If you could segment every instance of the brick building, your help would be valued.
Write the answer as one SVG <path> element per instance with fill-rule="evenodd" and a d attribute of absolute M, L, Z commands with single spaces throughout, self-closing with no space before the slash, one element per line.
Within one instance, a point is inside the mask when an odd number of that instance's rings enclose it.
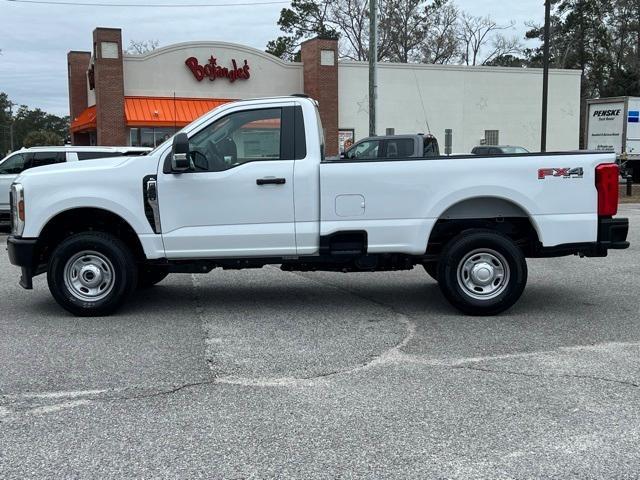
<path fill-rule="evenodd" d="M 236 99 L 305 93 L 318 100 L 325 133 L 327 155 L 337 154 L 346 138 L 358 139 L 368 135 L 368 66 L 365 62 L 339 61 L 337 41 L 317 38 L 304 42 L 301 47 L 301 62 L 287 62 L 250 47 L 222 42 L 188 42 L 166 46 L 143 55 L 130 55 L 123 52 L 121 29 L 97 28 L 93 33 L 92 52 L 74 51 L 68 52 L 69 94 L 72 140 L 73 144 L 156 146 L 179 129 L 218 105 Z M 480 143 L 508 143 L 535 149 L 539 141 L 542 74 L 540 70 L 532 69 L 380 63 L 378 69 L 378 134 L 391 129 L 396 133 L 432 132 L 443 142 L 445 129 L 453 129 L 453 152 L 463 153 Z M 551 70 L 548 148 L 559 150 L 578 148 L 580 100 L 580 71 Z"/>

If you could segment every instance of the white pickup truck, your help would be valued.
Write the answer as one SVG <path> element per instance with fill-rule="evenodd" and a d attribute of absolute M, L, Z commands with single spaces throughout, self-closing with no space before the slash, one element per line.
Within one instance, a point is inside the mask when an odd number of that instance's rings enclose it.
<path fill-rule="evenodd" d="M 411 269 L 420 264 L 438 282 L 444 296 L 463 312 L 476 315 L 496 314 L 515 304 L 527 282 L 527 258 L 571 255 L 606 256 L 608 249 L 627 249 L 628 219 L 616 218 L 618 202 L 618 171 L 613 153 L 538 154 L 417 158 L 325 159 L 322 127 L 315 101 L 299 96 L 231 102 L 204 115 L 145 157 L 125 157 L 61 164 L 31 169 L 18 177 L 11 190 L 12 232 L 8 239 L 9 260 L 22 268 L 21 286 L 31 290 L 33 276 L 46 272 L 50 292 L 62 307 L 79 316 L 108 315 L 117 309 L 137 287 L 151 286 L 171 273 L 206 273 L 217 267 L 228 269 L 256 268 L 277 263 L 285 271 L 316 271 L 365 272 Z"/>

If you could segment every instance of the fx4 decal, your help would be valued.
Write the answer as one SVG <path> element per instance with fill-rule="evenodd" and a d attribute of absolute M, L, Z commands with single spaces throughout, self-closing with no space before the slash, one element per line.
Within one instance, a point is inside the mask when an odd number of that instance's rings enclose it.
<path fill-rule="evenodd" d="M 543 168 L 538 170 L 538 179 L 544 180 L 547 177 L 577 178 L 582 178 L 584 173 L 582 166 L 577 168 Z"/>

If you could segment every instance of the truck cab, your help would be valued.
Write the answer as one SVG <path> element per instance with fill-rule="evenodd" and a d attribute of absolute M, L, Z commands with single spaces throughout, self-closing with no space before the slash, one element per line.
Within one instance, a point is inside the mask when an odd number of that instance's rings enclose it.
<path fill-rule="evenodd" d="M 14 181 L 10 194 L 12 230 L 7 249 L 12 263 L 21 267 L 21 286 L 33 289 L 33 277 L 46 272 L 49 289 L 57 302 L 73 314 L 87 316 L 107 315 L 116 311 L 136 289 L 158 283 L 171 273 L 206 273 L 214 269 L 259 268 L 273 263 L 285 271 L 319 271 L 362 272 L 408 270 L 420 265 L 438 283 L 445 297 L 459 310 L 472 315 L 498 314 L 516 303 L 527 283 L 527 258 L 577 254 L 586 257 L 606 256 L 609 250 L 627 248 L 628 220 L 614 217 L 617 213 L 618 169 L 613 155 L 605 153 L 568 153 L 519 155 L 517 162 L 508 156 L 486 157 L 399 156 L 332 160 L 325 158 L 324 133 L 316 103 L 308 98 L 295 96 L 239 101 L 226 104 L 201 117 L 144 157 L 118 157 L 82 162 L 69 162 L 27 170 Z"/>

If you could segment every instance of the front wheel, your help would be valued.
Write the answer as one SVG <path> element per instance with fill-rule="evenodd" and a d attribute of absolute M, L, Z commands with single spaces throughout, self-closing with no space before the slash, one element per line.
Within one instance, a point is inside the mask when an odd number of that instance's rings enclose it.
<path fill-rule="evenodd" d="M 441 290 L 447 299 L 457 308 L 466 314 L 475 315 L 493 315 L 505 311 L 516 303 L 525 288 L 528 274 L 526 260 L 520 248 L 508 237 L 490 230 L 474 230 L 465 232 L 452 239 L 444 248 L 438 266 L 438 277 Z"/>
<path fill-rule="evenodd" d="M 123 304 L 136 287 L 138 273 L 134 257 L 128 247 L 119 239 L 109 234 L 98 232 L 88 232 L 74 235 L 60 243 L 53 252 L 48 267 L 47 278 L 50 291 L 57 302 L 68 311 L 78 316 L 105 316 L 112 313 Z"/>

